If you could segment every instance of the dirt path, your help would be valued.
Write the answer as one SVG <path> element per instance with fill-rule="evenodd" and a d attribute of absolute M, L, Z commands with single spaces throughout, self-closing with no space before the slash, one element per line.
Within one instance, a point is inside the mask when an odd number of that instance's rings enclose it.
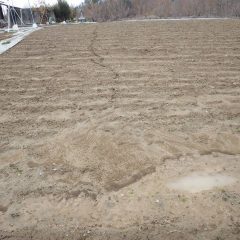
<path fill-rule="evenodd" d="M 239 20 L 213 20 L 196 21 L 122 22 L 86 25 L 69 25 L 43 29 L 32 34 L 14 48 L 0 56 L 0 195 L 0 239 L 170 239 L 238 239 L 240 232 L 240 188 L 239 184 L 240 168 L 240 26 Z M 196 191 L 181 188 L 180 183 Z M 221 180 L 230 178 L 229 185 Z"/>

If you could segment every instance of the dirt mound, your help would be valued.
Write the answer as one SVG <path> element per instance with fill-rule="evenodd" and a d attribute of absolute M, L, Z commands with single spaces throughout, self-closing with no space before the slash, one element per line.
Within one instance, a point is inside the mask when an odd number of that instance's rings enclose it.
<path fill-rule="evenodd" d="M 114 134 L 98 129 L 97 126 L 91 127 L 86 124 L 85 125 L 81 125 L 72 130 L 68 130 L 53 138 L 51 142 L 44 144 L 38 148 L 35 154 L 40 156 L 40 159 L 34 161 L 43 162 L 48 164 L 53 163 L 57 165 L 60 164 L 65 164 L 75 168 L 83 174 L 85 181 L 90 181 L 102 186 L 108 190 L 116 190 L 127 185 L 132 183 L 147 174 L 154 172 L 155 167 L 153 166 L 154 162 L 150 157 L 148 153 L 135 138 L 127 133 L 127 132 L 123 135 Z"/>

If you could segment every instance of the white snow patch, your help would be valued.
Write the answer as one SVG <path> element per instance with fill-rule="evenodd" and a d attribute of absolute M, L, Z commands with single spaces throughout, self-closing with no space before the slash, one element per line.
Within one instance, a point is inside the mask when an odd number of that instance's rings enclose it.
<path fill-rule="evenodd" d="M 171 189 L 183 191 L 187 191 L 193 193 L 195 193 L 200 192 L 205 190 L 209 190 L 215 187 L 222 187 L 228 185 L 230 185 L 236 182 L 236 178 L 233 178 L 233 177 L 220 174 L 216 174 L 198 173 L 193 173 L 193 174 L 181 178 L 175 181 L 169 183 L 168 186 Z"/>
<path fill-rule="evenodd" d="M 208 17 L 210 18 L 204 17 L 194 18 L 188 17 L 184 17 L 186 18 L 153 18 L 137 19 L 127 19 L 122 21 L 126 21 L 130 22 L 145 21 L 184 21 L 201 20 L 224 20 L 235 19 L 233 18 L 220 18 Z"/>
<path fill-rule="evenodd" d="M 4 53 L 5 52 L 16 45 L 17 44 L 21 41 L 27 36 L 33 32 L 41 28 L 22 28 L 14 34 L 11 38 L 0 41 L 0 54 Z"/>

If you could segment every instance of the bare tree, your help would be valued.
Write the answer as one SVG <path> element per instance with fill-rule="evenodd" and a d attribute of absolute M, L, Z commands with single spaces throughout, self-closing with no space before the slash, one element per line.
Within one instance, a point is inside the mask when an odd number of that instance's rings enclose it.
<path fill-rule="evenodd" d="M 240 17 L 240 0 L 85 0 L 84 7 L 84 12 L 87 17 L 96 21 L 100 21 L 115 20 L 123 18 L 139 17 L 146 17 L 154 15 L 154 16 L 162 18 L 173 17 L 199 17 L 203 16 L 206 17 L 210 16 L 227 17 L 225 16 L 234 17 Z"/>

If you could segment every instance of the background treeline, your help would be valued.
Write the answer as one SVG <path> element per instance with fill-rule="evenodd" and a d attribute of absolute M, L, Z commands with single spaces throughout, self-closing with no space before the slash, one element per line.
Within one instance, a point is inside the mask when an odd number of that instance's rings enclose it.
<path fill-rule="evenodd" d="M 66 21 L 66 20 L 71 18 L 71 14 L 73 10 L 65 0 L 58 0 L 58 3 L 53 6 L 52 8 L 55 15 L 56 19 L 59 23 L 61 21 Z"/>
<path fill-rule="evenodd" d="M 180 17 L 240 17 L 240 0 L 86 0 L 82 6 L 85 17 L 94 21 L 102 21 L 115 20 L 127 18 L 155 17 L 160 18 L 166 18 L 171 17 L 175 18 Z"/>

